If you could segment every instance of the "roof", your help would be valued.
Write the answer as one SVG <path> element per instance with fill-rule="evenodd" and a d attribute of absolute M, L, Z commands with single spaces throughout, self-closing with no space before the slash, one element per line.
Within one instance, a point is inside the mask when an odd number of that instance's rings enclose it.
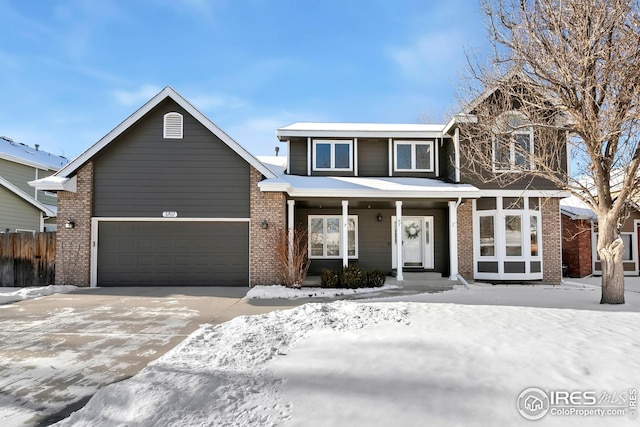
<path fill-rule="evenodd" d="M 359 177 L 334 177 L 283 175 L 279 178 L 262 180 L 258 185 L 262 192 L 286 192 L 293 197 L 370 197 L 374 198 L 387 197 L 394 197 L 406 199 L 425 198 L 445 198 L 449 199 L 460 197 L 470 198 L 479 197 L 479 189 L 469 184 L 448 183 L 437 179 L 397 177 L 381 178 Z"/>
<path fill-rule="evenodd" d="M 31 196 L 12 184 L 4 178 L 0 177 L 0 185 L 17 196 L 33 206 L 44 213 L 47 217 L 55 217 L 57 214 L 57 209 L 50 205 L 46 205 L 36 200 Z"/>
<path fill-rule="evenodd" d="M 294 123 L 276 130 L 276 136 L 281 140 L 285 140 L 291 137 L 393 137 L 413 137 L 418 138 L 431 137 L 442 137 L 445 125 L 441 124 L 396 124 L 374 123 L 331 123 L 309 122 Z"/>
<path fill-rule="evenodd" d="M 257 159 L 268 168 L 277 176 L 281 176 L 286 169 L 287 163 L 287 156 L 257 156 Z"/>
<path fill-rule="evenodd" d="M 172 88 L 167 86 L 150 100 L 92 146 L 57 172 L 55 176 L 63 178 L 71 178 L 78 169 L 149 112 L 167 98 L 171 99 L 190 114 L 224 143 L 252 166 L 262 173 L 266 178 L 275 178 L 275 174 L 205 116 Z M 45 179 L 29 182 L 35 187 L 42 190 L 60 190 L 60 188 L 54 188 L 49 185 L 63 186 L 64 182 L 53 183 L 53 181 Z"/>
<path fill-rule="evenodd" d="M 49 153 L 27 145 L 15 141 L 10 138 L 4 136 L 0 136 L 0 158 L 10 161 L 45 170 L 57 171 L 69 162 L 67 158 Z"/>
<path fill-rule="evenodd" d="M 575 196 L 571 196 L 560 200 L 560 209 L 561 213 L 567 215 L 573 220 L 596 220 L 596 216 L 594 212 L 590 209 L 586 203 Z"/>

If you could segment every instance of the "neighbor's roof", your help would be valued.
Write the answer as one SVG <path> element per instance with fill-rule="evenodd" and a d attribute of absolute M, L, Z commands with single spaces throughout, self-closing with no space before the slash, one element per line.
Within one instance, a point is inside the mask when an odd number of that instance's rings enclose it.
<path fill-rule="evenodd" d="M 262 192 L 285 192 L 294 197 L 398 197 L 406 199 L 423 198 L 444 198 L 448 199 L 460 197 L 472 198 L 479 197 L 479 189 L 469 184 L 448 183 L 440 180 L 425 178 L 392 177 L 388 178 L 348 177 L 332 177 L 283 175 L 279 178 L 262 180 L 258 185 Z"/>
<path fill-rule="evenodd" d="M 280 128 L 276 130 L 276 135 L 280 140 L 285 140 L 291 137 L 419 137 L 441 137 L 445 125 L 441 124 L 398 124 L 376 123 L 329 123 L 307 122 L 299 122 Z"/>
<path fill-rule="evenodd" d="M 31 196 L 12 184 L 4 178 L 0 177 L 0 186 L 4 187 L 9 191 L 33 206 L 43 212 L 46 216 L 50 217 L 54 217 L 57 215 L 57 211 L 56 207 L 50 205 L 46 205 L 36 200 Z"/>
<path fill-rule="evenodd" d="M 594 212 L 590 209 L 586 203 L 575 196 L 571 196 L 560 200 L 560 207 L 561 213 L 567 215 L 573 220 L 596 220 L 596 216 Z"/>
<path fill-rule="evenodd" d="M 68 163 L 68 159 L 62 156 L 55 155 L 15 141 L 5 136 L 0 136 L 0 158 L 10 161 L 45 170 L 57 171 Z"/>
<path fill-rule="evenodd" d="M 205 116 L 172 88 L 167 86 L 150 100 L 82 154 L 73 160 L 54 175 L 62 178 L 71 178 L 79 168 L 154 108 L 167 98 L 171 99 L 190 114 L 224 143 L 246 161 L 260 172 L 267 178 L 275 178 L 275 174 Z M 67 182 L 55 182 L 57 188 L 49 187 L 52 183 L 51 179 L 45 179 L 33 181 L 29 183 L 40 190 L 58 190 Z"/>

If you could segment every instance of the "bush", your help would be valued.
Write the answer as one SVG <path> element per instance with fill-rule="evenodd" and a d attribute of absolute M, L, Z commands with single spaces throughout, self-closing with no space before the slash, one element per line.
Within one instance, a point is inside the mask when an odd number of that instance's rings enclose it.
<path fill-rule="evenodd" d="M 343 268 L 340 275 L 341 279 L 341 283 L 343 287 L 352 289 L 366 287 L 367 285 L 367 273 L 362 269 L 358 267 L 354 266 L 349 266 L 344 268 Z"/>
<path fill-rule="evenodd" d="M 321 276 L 321 288 L 340 288 L 340 277 L 338 273 L 334 271 L 326 269 L 323 269 Z"/>
<path fill-rule="evenodd" d="M 368 287 L 382 287 L 386 280 L 386 274 L 382 272 L 382 271 L 378 269 L 374 269 L 367 273 L 367 277 Z"/>

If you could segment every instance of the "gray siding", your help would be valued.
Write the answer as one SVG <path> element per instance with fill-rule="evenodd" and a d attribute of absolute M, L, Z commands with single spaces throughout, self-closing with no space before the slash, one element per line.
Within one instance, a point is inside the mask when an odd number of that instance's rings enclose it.
<path fill-rule="evenodd" d="M 295 175 L 307 175 L 307 138 L 291 138 L 289 145 L 290 174 Z"/>
<path fill-rule="evenodd" d="M 47 205 L 53 205 L 53 206 L 57 205 L 57 197 L 46 194 L 44 191 L 37 191 L 37 200 Z M 52 171 L 47 171 L 39 169 L 38 172 L 38 179 L 44 178 L 52 175 L 55 173 Z M 30 189 L 33 191 L 36 189 L 32 188 Z"/>
<path fill-rule="evenodd" d="M 172 101 L 168 100 L 158 106 L 110 144 L 105 150 L 94 158 L 94 215 L 105 217 L 160 217 L 163 211 L 177 211 L 179 217 L 249 217 L 249 164 L 227 146 L 194 118 Z M 176 111 L 184 115 L 184 139 L 163 139 L 163 114 Z"/>
<path fill-rule="evenodd" d="M 440 176 L 450 181 L 455 181 L 455 147 L 452 139 L 447 138 L 444 141 L 443 147 L 439 150 L 440 156 Z"/>
<path fill-rule="evenodd" d="M 40 231 L 40 211 L 36 208 L 4 187 L 0 187 L 0 231 L 4 231 L 7 229 L 14 231 L 17 229 Z"/>
<path fill-rule="evenodd" d="M 392 271 L 392 224 L 391 219 L 395 214 L 395 209 L 349 209 L 349 215 L 358 215 L 358 227 L 359 251 L 357 260 L 351 260 L 349 262 L 368 270 L 377 268 L 388 274 Z M 434 216 L 434 271 L 440 272 L 444 275 L 449 275 L 448 215 L 445 209 L 405 209 L 402 214 L 406 216 Z M 341 215 L 341 209 L 295 209 L 295 222 L 308 227 L 308 215 Z M 309 272 L 313 274 L 320 274 L 323 268 L 336 269 L 341 268 L 341 260 L 331 260 L 313 259 Z M 378 222 L 376 218 L 379 212 L 383 215 L 383 221 Z"/>
<path fill-rule="evenodd" d="M 360 138 L 358 141 L 358 175 L 368 177 L 385 177 L 389 175 L 388 143 L 388 139 L 368 139 Z"/>
<path fill-rule="evenodd" d="M 26 193 L 33 197 L 35 196 L 35 189 L 28 184 L 28 182 L 34 180 L 36 175 L 35 168 L 21 164 L 0 159 L 0 175 L 5 179 Z"/>

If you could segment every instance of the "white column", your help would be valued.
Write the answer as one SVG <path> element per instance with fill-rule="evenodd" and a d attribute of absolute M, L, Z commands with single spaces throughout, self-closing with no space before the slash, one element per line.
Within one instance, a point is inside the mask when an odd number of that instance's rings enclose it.
<path fill-rule="evenodd" d="M 295 200 L 287 200 L 288 212 L 288 217 L 287 221 L 288 233 L 288 252 L 289 266 L 292 267 L 293 265 L 293 254 L 294 232 L 294 214 Z"/>
<path fill-rule="evenodd" d="M 396 278 L 399 282 L 403 280 L 403 274 L 402 269 L 403 265 L 403 261 L 402 222 L 402 201 L 396 201 L 396 243 L 397 257 L 396 255 L 397 263 L 397 273 Z"/>
<path fill-rule="evenodd" d="M 348 266 L 348 201 L 343 199 L 342 204 L 342 223 L 341 244 L 341 248 L 343 264 L 343 268 Z"/>
<path fill-rule="evenodd" d="M 312 164 L 312 153 L 313 155 L 312 146 L 312 142 L 310 137 L 308 137 L 307 140 L 307 176 L 311 176 Z"/>
<path fill-rule="evenodd" d="M 458 272 L 458 250 L 457 227 L 457 201 L 448 201 L 449 211 L 449 235 L 450 257 L 450 280 L 457 280 Z"/>

